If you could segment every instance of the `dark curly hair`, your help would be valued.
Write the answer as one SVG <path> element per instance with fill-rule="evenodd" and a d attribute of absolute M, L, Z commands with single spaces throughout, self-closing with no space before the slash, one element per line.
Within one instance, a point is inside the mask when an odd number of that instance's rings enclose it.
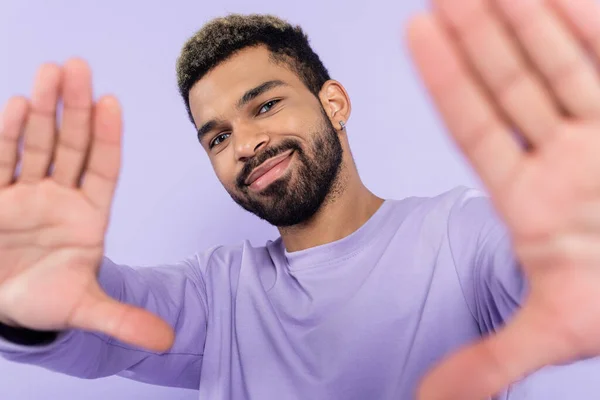
<path fill-rule="evenodd" d="M 189 103 L 189 93 L 193 85 L 216 66 L 241 50 L 249 47 L 266 46 L 271 54 L 271 59 L 276 62 L 285 64 L 295 72 L 313 94 L 317 96 L 323 85 L 330 78 L 327 70 L 316 53 L 310 47 L 308 37 L 299 26 L 293 26 L 286 21 L 272 15 L 249 14 L 251 15 L 231 14 L 227 16 L 211 20 L 189 39 L 185 42 L 177 62 L 177 76 L 179 91 L 183 98 L 190 121 L 194 122 Z"/>

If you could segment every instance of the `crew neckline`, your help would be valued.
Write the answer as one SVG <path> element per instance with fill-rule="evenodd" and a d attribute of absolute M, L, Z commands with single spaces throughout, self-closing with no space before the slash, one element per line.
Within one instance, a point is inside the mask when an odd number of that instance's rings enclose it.
<path fill-rule="evenodd" d="M 370 218 L 360 227 L 349 235 L 345 237 L 332 242 L 301 250 L 290 252 L 286 250 L 282 239 L 278 238 L 286 260 L 289 270 L 297 270 L 315 267 L 325 264 L 332 264 L 350 258 L 355 254 L 364 248 L 367 243 L 375 237 L 375 230 L 381 230 L 381 222 L 385 220 L 393 201 L 386 198 L 384 201 Z"/>

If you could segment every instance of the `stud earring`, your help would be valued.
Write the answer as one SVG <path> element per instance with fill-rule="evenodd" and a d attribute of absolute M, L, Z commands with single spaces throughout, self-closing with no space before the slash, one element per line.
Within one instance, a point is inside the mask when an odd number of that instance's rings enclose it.
<path fill-rule="evenodd" d="M 341 130 L 344 130 L 345 129 L 345 125 L 344 121 L 340 121 L 339 124 L 340 124 Z"/>

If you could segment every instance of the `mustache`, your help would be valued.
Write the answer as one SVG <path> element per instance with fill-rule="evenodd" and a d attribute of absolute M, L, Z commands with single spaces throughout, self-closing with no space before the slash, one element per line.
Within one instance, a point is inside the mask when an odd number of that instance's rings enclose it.
<path fill-rule="evenodd" d="M 253 170 L 267 160 L 289 150 L 293 150 L 299 153 L 302 153 L 302 149 L 296 141 L 291 139 L 287 139 L 276 146 L 268 147 L 248 160 L 244 165 L 236 180 L 236 184 L 238 188 L 244 188 L 246 180 Z"/>

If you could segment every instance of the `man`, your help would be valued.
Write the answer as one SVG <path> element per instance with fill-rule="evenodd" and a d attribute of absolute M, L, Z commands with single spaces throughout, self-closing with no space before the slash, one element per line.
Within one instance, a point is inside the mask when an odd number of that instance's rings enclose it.
<path fill-rule="evenodd" d="M 93 105 L 89 70 L 82 60 L 71 60 L 63 67 L 45 65 L 40 69 L 31 99 L 13 98 L 4 110 L 0 162 L 0 290 L 1 354 L 6 358 L 85 378 L 119 375 L 155 384 L 199 389 L 200 399 L 478 399 L 493 395 L 503 399 L 523 399 L 545 382 L 511 384 L 542 367 L 590 358 L 598 371 L 600 347 L 600 159 L 600 82 L 595 62 L 600 53 L 600 42 L 594 41 L 600 9 L 592 0 L 495 1 L 492 7 L 481 0 L 439 0 L 433 13 L 414 18 L 409 27 L 409 46 L 424 81 L 450 131 L 491 192 L 491 202 L 475 191 L 459 188 L 432 198 L 380 199 L 363 185 L 353 162 L 345 130 L 352 107 L 342 84 L 331 79 L 301 30 L 274 17 L 234 15 L 211 21 L 185 44 L 178 65 L 179 87 L 200 141 L 225 189 L 240 206 L 278 227 L 282 237 L 263 246 L 220 246 L 203 251 L 175 265 L 139 268 L 118 265 L 103 256 L 103 242 L 120 160 L 121 118 L 117 100 L 106 96 Z M 600 388 L 571 386 L 572 398 L 589 398 Z M 573 381 L 575 366 L 564 365 L 557 377 L 566 384 Z M 66 110 L 55 133 L 56 103 L 62 94 Z M 17 141 L 24 136 L 24 154 L 19 155 Z M 14 173 L 18 155 L 22 158 L 19 173 Z"/>

